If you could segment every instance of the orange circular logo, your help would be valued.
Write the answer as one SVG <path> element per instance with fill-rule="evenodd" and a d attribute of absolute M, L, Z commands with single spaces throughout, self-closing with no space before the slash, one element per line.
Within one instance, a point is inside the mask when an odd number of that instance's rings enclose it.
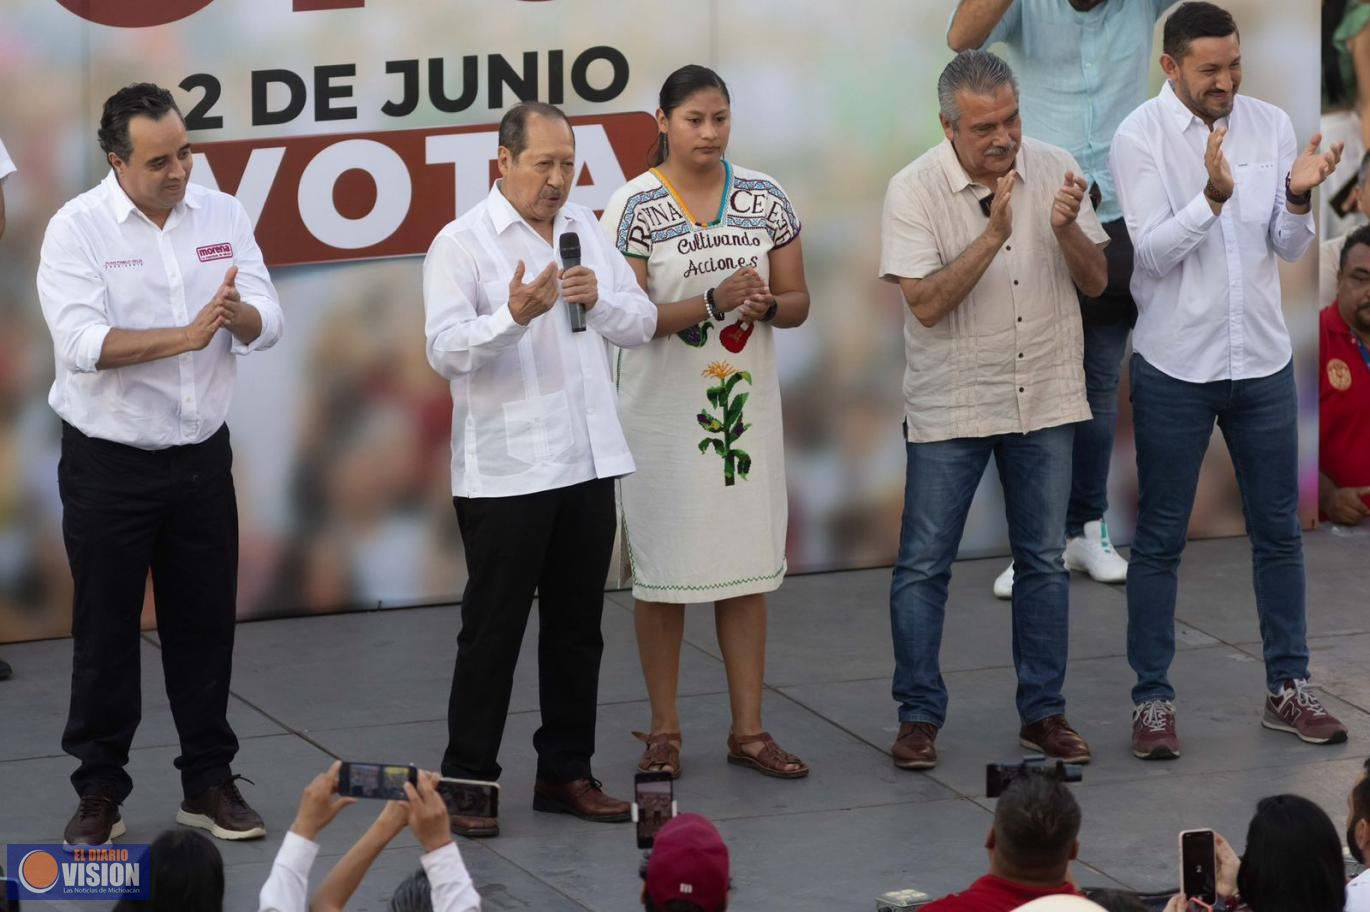
<path fill-rule="evenodd" d="M 127 28 L 139 28 L 163 25 L 182 19 L 210 4 L 213 0 L 122 0 L 118 2 L 93 3 L 88 0 L 56 0 L 64 7 L 81 18 L 102 25 Z"/>
<path fill-rule="evenodd" d="M 59 869 L 57 860 L 48 852 L 41 850 L 33 850 L 25 855 L 19 864 L 19 876 L 24 888 L 33 893 L 46 893 L 54 887 L 57 881 Z"/>
<path fill-rule="evenodd" d="M 1347 363 L 1337 357 L 1329 360 L 1326 370 L 1330 386 L 1339 391 L 1344 391 L 1350 388 L 1352 384 L 1352 375 Z"/>

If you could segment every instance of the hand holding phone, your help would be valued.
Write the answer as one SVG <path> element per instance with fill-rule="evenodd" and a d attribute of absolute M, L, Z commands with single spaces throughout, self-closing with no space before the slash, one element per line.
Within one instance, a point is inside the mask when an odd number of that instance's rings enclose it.
<path fill-rule="evenodd" d="M 337 796 L 340 762 L 334 761 L 326 771 L 317 775 L 306 787 L 302 794 L 297 815 L 290 829 L 298 835 L 313 841 L 317 838 L 318 833 L 332 821 L 343 808 L 356 802 L 354 798 Z"/>
<path fill-rule="evenodd" d="M 637 772 L 635 779 L 634 802 L 632 808 L 632 818 L 636 824 L 637 845 L 639 849 L 651 850 L 657 833 L 676 813 L 676 806 L 673 797 L 673 779 L 670 771 Z"/>
<path fill-rule="evenodd" d="M 346 797 L 380 799 L 400 801 L 406 800 L 405 783 L 418 784 L 418 772 L 415 766 L 343 762 L 338 772 L 337 793 Z"/>
<path fill-rule="evenodd" d="M 1217 900 L 1217 863 L 1215 835 L 1211 829 L 1185 830 L 1179 834 L 1181 874 L 1181 890 L 1186 897 L 1200 902 L 1211 908 Z"/>

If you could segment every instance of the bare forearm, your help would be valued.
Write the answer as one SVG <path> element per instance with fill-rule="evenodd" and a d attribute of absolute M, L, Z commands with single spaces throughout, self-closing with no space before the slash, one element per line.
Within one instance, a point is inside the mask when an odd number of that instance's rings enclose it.
<path fill-rule="evenodd" d="M 1072 222 L 1063 228 L 1056 230 L 1057 239 L 1064 256 L 1073 281 L 1079 290 L 1088 297 L 1097 297 L 1106 289 L 1108 279 L 1106 258 L 1101 248 L 1088 238 L 1076 222 Z"/>
<path fill-rule="evenodd" d="M 101 370 L 124 367 L 176 356 L 193 350 L 184 327 L 158 329 L 132 330 L 113 328 L 105 337 L 96 369 Z"/>
<path fill-rule="evenodd" d="M 361 837 L 328 874 L 310 903 L 311 912 L 341 912 L 357 889 L 369 869 L 390 841 L 385 834 L 372 827 Z"/>
<path fill-rule="evenodd" d="M 1003 242 L 985 232 L 954 260 L 946 266 L 916 283 L 912 289 L 905 287 L 905 299 L 915 317 L 926 327 L 934 326 L 961 304 L 983 276 Z"/>
<path fill-rule="evenodd" d="M 705 306 L 705 296 L 699 295 L 690 298 L 664 304 L 658 306 L 658 315 L 654 338 L 663 338 L 711 318 Z"/>
<path fill-rule="evenodd" d="M 259 337 L 263 328 L 263 323 L 261 315 L 257 308 L 249 304 L 243 303 L 240 307 L 236 320 L 230 324 L 226 324 L 225 328 L 229 329 L 236 339 L 244 345 L 249 345 Z"/>
<path fill-rule="evenodd" d="M 1013 0 L 962 0 L 955 14 L 948 32 L 948 44 L 953 51 L 959 51 L 981 47 L 1012 4 Z"/>

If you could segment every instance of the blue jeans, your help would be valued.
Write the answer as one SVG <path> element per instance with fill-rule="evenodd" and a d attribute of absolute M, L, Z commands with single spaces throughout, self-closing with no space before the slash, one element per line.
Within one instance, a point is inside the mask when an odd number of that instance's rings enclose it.
<path fill-rule="evenodd" d="M 1130 366 L 1140 494 L 1139 515 L 1127 579 L 1129 661 L 1138 678 L 1131 694 L 1135 703 L 1175 697 L 1167 675 L 1175 652 L 1174 624 L 1178 571 L 1203 459 L 1216 421 L 1231 453 L 1252 548 L 1254 585 L 1268 688 L 1276 691 L 1286 679 L 1308 678 L 1305 606 L 1305 577 L 1298 509 L 1297 404 L 1292 362 L 1274 375 L 1256 379 L 1192 383 L 1171 378 L 1134 353 Z"/>
<path fill-rule="evenodd" d="M 948 696 L 938 663 L 951 568 L 976 488 L 993 453 L 1003 486 L 1015 575 L 1012 601 L 1013 659 L 1018 678 L 1017 708 L 1024 725 L 1064 712 L 1063 686 L 1068 652 L 1068 576 L 1063 563 L 1065 511 L 1070 489 L 1070 456 L 1075 425 L 1066 425 L 1030 433 L 907 444 L 907 475 L 900 545 L 891 587 L 890 608 L 896 667 L 892 686 L 901 722 L 928 722 L 940 727 L 945 723 Z"/>
<path fill-rule="evenodd" d="M 1103 519 L 1108 507 L 1107 486 L 1117 422 L 1118 396 L 1123 358 L 1131 328 L 1129 321 L 1107 324 L 1084 323 L 1084 366 L 1087 398 L 1093 418 L 1075 425 L 1072 465 L 1072 480 L 1066 519 L 1066 535 L 1073 538 L 1082 535 L 1085 523 Z"/>

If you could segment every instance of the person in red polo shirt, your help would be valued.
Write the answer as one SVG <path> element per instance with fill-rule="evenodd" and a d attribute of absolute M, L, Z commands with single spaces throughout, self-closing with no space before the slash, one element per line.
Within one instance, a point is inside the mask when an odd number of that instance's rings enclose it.
<path fill-rule="evenodd" d="M 1080 894 L 1070 877 L 1070 863 L 1078 854 L 1081 810 L 1065 784 L 1049 776 L 1028 775 L 1010 784 L 998 799 L 994 819 L 985 843 L 989 859 L 989 873 L 972 883 L 966 890 L 941 898 L 923 907 L 922 912 L 1008 912 L 1044 896 Z"/>
<path fill-rule="evenodd" d="M 1340 255 L 1336 301 L 1322 310 L 1320 320 L 1320 423 L 1319 496 L 1320 519 L 1351 526 L 1370 518 L 1370 225 L 1349 234 Z"/>

